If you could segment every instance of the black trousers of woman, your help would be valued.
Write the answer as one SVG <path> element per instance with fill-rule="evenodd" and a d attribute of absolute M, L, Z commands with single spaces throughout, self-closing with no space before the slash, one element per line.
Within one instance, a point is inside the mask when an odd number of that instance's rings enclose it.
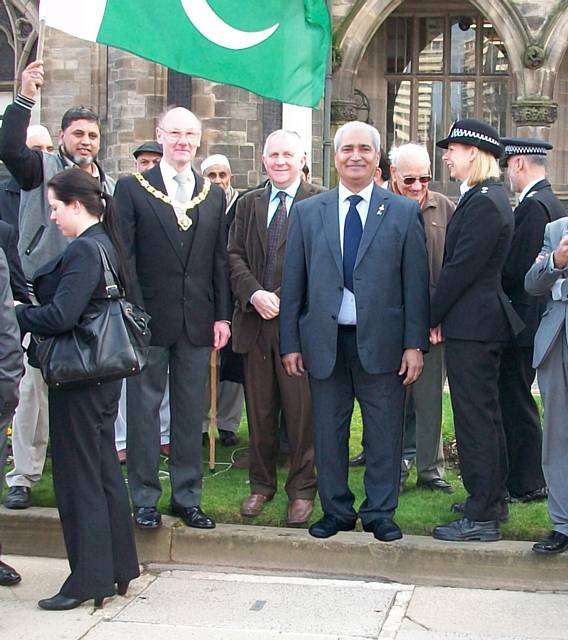
<path fill-rule="evenodd" d="M 90 386 L 72 390 L 49 390 L 49 414 L 54 486 L 71 573 L 59 592 L 66 597 L 83 600 L 114 595 L 116 582 L 126 582 L 139 576 L 139 569 L 127 492 L 121 472 L 115 447 L 114 426 L 122 384 L 121 380 L 97 386 Z"/>
<path fill-rule="evenodd" d="M 461 473 L 464 486 L 469 494 L 466 501 L 465 515 L 473 521 L 497 520 L 503 512 L 503 504 L 506 493 L 507 460 L 498 389 L 498 382 L 502 343 L 446 339 L 446 361 Z"/>

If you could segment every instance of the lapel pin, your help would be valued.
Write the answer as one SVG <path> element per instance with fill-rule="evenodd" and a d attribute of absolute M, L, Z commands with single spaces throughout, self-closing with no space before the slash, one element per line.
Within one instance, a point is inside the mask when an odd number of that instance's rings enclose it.
<path fill-rule="evenodd" d="M 378 209 L 376 213 L 378 214 L 376 215 L 381 215 L 383 214 L 385 209 L 385 205 L 383 204 L 381 204 Z"/>

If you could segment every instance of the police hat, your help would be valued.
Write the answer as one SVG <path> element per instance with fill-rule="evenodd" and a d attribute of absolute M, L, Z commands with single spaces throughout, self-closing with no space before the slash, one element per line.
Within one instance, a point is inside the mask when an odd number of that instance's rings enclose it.
<path fill-rule="evenodd" d="M 503 150 L 497 130 L 488 124 L 482 121 L 474 119 L 462 119 L 453 123 L 446 138 L 437 142 L 436 146 L 447 149 L 450 143 L 458 143 L 466 145 L 473 146 L 488 152 L 498 159 L 502 156 Z"/>
<path fill-rule="evenodd" d="M 501 141 L 504 147 L 504 153 L 506 158 L 516 155 L 530 155 L 547 157 L 547 152 L 553 149 L 553 145 L 539 138 L 513 138 L 505 137 L 501 139 Z"/>
<path fill-rule="evenodd" d="M 134 158 L 137 159 L 140 154 L 146 152 L 158 154 L 161 156 L 163 155 L 162 145 L 155 141 L 149 141 L 140 145 L 133 153 Z"/>

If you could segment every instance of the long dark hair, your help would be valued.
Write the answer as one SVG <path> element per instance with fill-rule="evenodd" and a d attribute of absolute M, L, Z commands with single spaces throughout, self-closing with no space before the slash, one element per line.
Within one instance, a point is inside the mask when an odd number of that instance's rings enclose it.
<path fill-rule="evenodd" d="M 72 202 L 80 202 L 90 214 L 98 218 L 111 241 L 115 249 L 118 262 L 118 274 L 124 289 L 127 290 L 129 282 L 120 227 L 117 213 L 112 196 L 104 191 L 100 181 L 82 170 L 72 168 L 60 172 L 50 179 L 47 184 L 48 188 L 52 189 L 57 199 L 68 205 Z"/>

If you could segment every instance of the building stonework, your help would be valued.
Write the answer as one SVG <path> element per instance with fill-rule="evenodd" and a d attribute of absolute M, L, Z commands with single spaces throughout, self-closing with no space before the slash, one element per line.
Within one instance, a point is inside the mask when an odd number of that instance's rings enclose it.
<path fill-rule="evenodd" d="M 511 135 L 541 135 L 555 144 L 551 172 L 556 188 L 568 192 L 568 137 L 562 124 L 568 116 L 568 64 L 565 60 L 568 46 L 568 7 L 564 0 L 447 0 L 383 0 L 333 0 L 331 4 L 334 35 L 333 111 L 338 120 L 359 117 L 356 89 L 369 97 L 371 117 L 380 130 L 389 115 L 385 77 L 387 48 L 377 46 L 377 36 L 390 15 L 438 15 L 443 12 L 458 16 L 478 12 L 494 26 L 507 50 L 511 88 L 507 117 L 507 132 Z M 168 103 L 168 70 L 124 52 L 78 40 L 48 28 L 45 43 L 45 85 L 34 118 L 47 125 L 53 135 L 57 135 L 62 113 L 73 104 L 91 105 L 101 115 L 102 131 L 101 160 L 110 174 L 120 176 L 133 170 L 132 150 L 141 142 L 154 136 L 158 115 Z M 263 142 L 270 130 L 275 106 L 243 89 L 195 78 L 191 81 L 191 107 L 204 123 L 203 141 L 195 164 L 210 153 L 224 153 L 231 161 L 237 187 L 244 188 L 256 185 L 263 179 L 261 158 Z M 312 177 L 321 182 L 323 131 L 322 109 L 312 112 Z M 20 13 L 25 5 L 26 16 L 37 26 L 37 1 L 10 0 Z M 365 78 L 375 78 L 369 87 Z"/>

